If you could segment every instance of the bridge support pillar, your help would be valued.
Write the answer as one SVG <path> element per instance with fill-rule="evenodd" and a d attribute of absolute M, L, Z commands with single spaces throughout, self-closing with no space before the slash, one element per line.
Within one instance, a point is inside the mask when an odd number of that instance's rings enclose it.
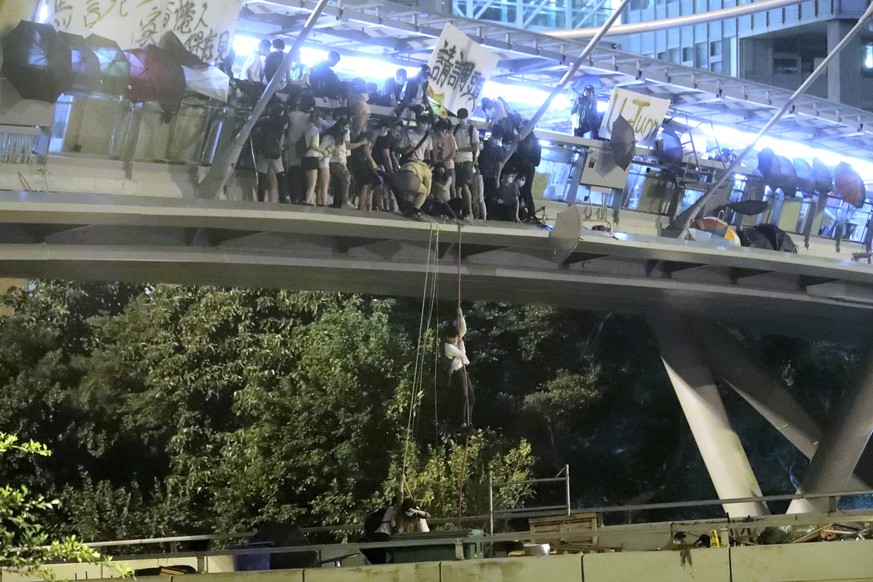
<path fill-rule="evenodd" d="M 648 322 L 659 346 L 661 357 L 719 498 L 745 498 L 762 496 L 760 488 L 738 437 L 731 427 L 726 411 L 703 353 L 693 334 L 691 325 L 684 321 L 672 319 L 653 319 Z M 732 518 L 767 515 L 769 511 L 762 501 L 724 504 L 724 511 Z"/>
<path fill-rule="evenodd" d="M 764 369 L 740 342 L 722 327 L 709 323 L 705 327 L 705 333 L 697 332 L 695 336 L 704 353 L 708 365 L 715 375 L 725 381 L 807 458 L 812 458 L 821 435 L 821 428 L 813 418 L 803 410 L 780 381 Z M 694 328 L 700 330 L 703 326 L 699 325 Z"/>
<path fill-rule="evenodd" d="M 867 445 L 873 428 L 873 351 L 869 346 L 858 372 L 858 376 L 837 413 L 830 421 L 807 470 L 799 492 L 808 493 L 834 493 L 855 489 L 852 485 L 852 477 L 859 460 Z M 820 511 L 828 511 L 829 499 L 823 498 L 814 500 L 802 499 L 792 501 L 787 513 L 798 513 Z"/>

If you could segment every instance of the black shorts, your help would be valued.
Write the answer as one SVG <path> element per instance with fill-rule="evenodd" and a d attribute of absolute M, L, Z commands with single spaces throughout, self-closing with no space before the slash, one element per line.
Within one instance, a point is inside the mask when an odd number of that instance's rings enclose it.
<path fill-rule="evenodd" d="M 455 177 L 457 185 L 471 185 L 473 181 L 473 177 L 475 176 L 474 169 L 474 165 L 472 161 L 468 162 L 456 162 L 455 167 L 456 176 Z"/>
<path fill-rule="evenodd" d="M 301 162 L 301 166 L 304 171 L 318 170 L 320 161 L 318 157 L 311 156 L 307 156 L 302 158 Z"/>

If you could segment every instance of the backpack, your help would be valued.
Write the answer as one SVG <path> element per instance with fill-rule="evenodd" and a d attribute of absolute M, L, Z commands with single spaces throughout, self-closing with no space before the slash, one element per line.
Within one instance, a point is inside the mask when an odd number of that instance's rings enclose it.
<path fill-rule="evenodd" d="M 475 128 L 474 128 L 472 124 L 467 126 L 467 130 L 468 128 L 469 141 L 472 145 L 473 141 L 473 132 Z M 454 136 L 457 136 L 457 133 L 460 128 L 460 126 L 459 125 L 455 125 L 452 132 Z"/>
<path fill-rule="evenodd" d="M 384 515 L 388 508 L 382 508 L 378 509 L 367 516 L 363 523 L 363 530 L 366 535 L 374 533 L 382 524 Z"/>

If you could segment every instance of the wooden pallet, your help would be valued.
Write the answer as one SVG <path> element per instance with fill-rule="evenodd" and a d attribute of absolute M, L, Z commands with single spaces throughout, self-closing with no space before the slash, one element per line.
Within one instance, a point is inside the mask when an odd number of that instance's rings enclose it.
<path fill-rule="evenodd" d="M 532 534 L 536 535 L 538 540 L 543 535 L 560 542 L 565 541 L 565 537 L 560 534 L 574 534 L 566 537 L 566 541 L 576 543 L 590 540 L 592 544 L 597 545 L 598 516 L 594 513 L 574 513 L 568 516 L 529 518 L 529 527 Z"/>

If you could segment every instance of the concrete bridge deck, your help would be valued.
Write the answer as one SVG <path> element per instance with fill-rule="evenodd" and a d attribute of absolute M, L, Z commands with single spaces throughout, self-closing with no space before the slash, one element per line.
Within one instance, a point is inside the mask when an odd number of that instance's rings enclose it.
<path fill-rule="evenodd" d="M 421 297 L 427 271 L 436 271 L 438 295 L 448 298 L 456 294 L 459 235 L 464 299 L 546 304 L 582 309 L 607 310 L 646 315 L 674 313 L 783 333 L 845 340 L 860 337 L 873 322 L 873 266 L 845 258 L 783 253 L 630 234 L 585 231 L 577 248 L 562 265 L 555 262 L 548 230 L 526 225 L 478 221 L 459 230 L 456 225 L 417 222 L 390 214 L 240 202 L 69 193 L 0 191 L 0 276 L 84 280 L 112 280 L 305 289 Z"/>

